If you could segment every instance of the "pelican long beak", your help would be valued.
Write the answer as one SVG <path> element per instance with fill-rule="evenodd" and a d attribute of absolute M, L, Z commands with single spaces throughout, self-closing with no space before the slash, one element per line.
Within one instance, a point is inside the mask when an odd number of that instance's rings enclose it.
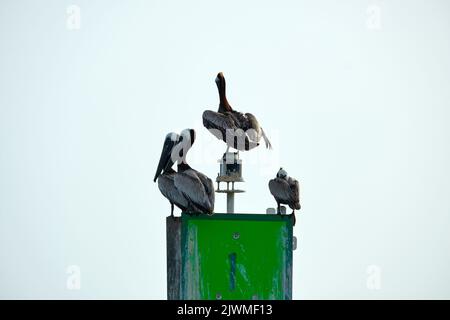
<path fill-rule="evenodd" d="M 162 173 L 163 169 L 165 166 L 166 159 L 164 154 L 161 154 L 160 161 L 159 161 L 157 169 L 155 174 L 154 179 L 153 181 L 155 182 Z"/>
<path fill-rule="evenodd" d="M 171 157 L 172 155 L 172 151 L 174 147 L 178 142 L 179 138 L 179 136 L 173 133 L 171 133 L 166 136 L 158 165 L 154 178 L 154 183 L 162 173 L 165 170 L 173 166 L 174 163 Z"/>

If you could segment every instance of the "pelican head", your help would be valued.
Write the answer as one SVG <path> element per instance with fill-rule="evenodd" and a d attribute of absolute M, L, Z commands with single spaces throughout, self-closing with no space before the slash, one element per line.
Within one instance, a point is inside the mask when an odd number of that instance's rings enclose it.
<path fill-rule="evenodd" d="M 188 143 L 189 147 L 192 146 L 195 140 L 196 136 L 195 130 L 193 129 L 185 129 L 181 132 L 180 137 L 180 141 L 182 141 L 186 143 Z"/>
<path fill-rule="evenodd" d="M 219 95 L 221 96 L 225 96 L 226 83 L 225 80 L 224 76 L 222 72 L 219 72 L 216 77 L 215 81 L 218 89 L 219 91 Z"/>
<path fill-rule="evenodd" d="M 286 179 L 286 178 L 288 175 L 286 171 L 282 168 L 280 168 L 277 174 L 278 179 L 279 178 Z"/>
<path fill-rule="evenodd" d="M 215 80 L 218 89 L 220 101 L 219 108 L 219 112 L 222 112 L 233 111 L 233 110 L 227 100 L 226 95 L 226 84 L 224 76 L 222 72 L 219 72 Z"/>
<path fill-rule="evenodd" d="M 219 72 L 217 75 L 216 79 L 215 80 L 215 81 L 218 87 L 222 82 L 223 84 L 225 81 L 225 79 L 222 72 Z"/>
<path fill-rule="evenodd" d="M 186 157 L 187 153 L 192 146 L 195 140 L 195 130 L 193 129 L 184 129 L 180 134 L 179 142 L 176 146 L 173 151 L 173 155 L 174 162 L 178 162 L 178 164 L 182 163 L 186 163 Z"/>

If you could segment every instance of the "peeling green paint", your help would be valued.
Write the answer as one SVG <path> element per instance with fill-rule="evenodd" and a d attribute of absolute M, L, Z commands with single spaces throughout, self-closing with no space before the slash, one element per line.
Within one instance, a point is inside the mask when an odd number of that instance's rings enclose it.
<path fill-rule="evenodd" d="M 181 252 L 182 262 L 181 275 L 181 299 L 292 299 L 292 223 L 289 216 L 254 214 L 216 214 L 212 216 L 190 216 L 182 214 Z"/>

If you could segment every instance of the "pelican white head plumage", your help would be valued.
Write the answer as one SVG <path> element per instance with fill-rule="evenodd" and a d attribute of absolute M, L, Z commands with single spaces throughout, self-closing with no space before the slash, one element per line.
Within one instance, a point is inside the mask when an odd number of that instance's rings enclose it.
<path fill-rule="evenodd" d="M 288 173 L 281 167 L 278 172 L 277 175 L 278 178 L 286 179 L 288 177 Z"/>

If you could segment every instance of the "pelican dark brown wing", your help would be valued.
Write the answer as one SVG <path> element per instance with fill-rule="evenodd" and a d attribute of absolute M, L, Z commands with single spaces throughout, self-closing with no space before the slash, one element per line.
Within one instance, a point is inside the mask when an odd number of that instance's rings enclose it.
<path fill-rule="evenodd" d="M 230 147 L 234 148 L 241 151 L 246 151 L 254 148 L 259 145 L 259 141 L 263 138 L 267 148 L 271 149 L 271 144 L 267 136 L 254 115 L 250 113 L 242 113 L 233 109 L 228 102 L 226 96 L 226 88 L 225 79 L 222 73 L 218 73 L 216 80 L 216 83 L 218 88 L 220 101 L 218 111 L 216 112 L 208 110 L 203 113 L 203 124 L 213 135 L 222 140 Z"/>
<path fill-rule="evenodd" d="M 214 209 L 215 197 L 215 191 L 213 181 L 208 177 L 202 173 L 197 171 L 197 175 L 200 180 L 205 188 L 206 194 L 209 200 L 209 202 L 211 206 L 211 213 Z"/>
<path fill-rule="evenodd" d="M 237 128 L 232 118 L 231 118 L 226 114 L 218 113 L 220 112 L 216 112 L 209 110 L 204 111 L 202 118 L 203 120 L 203 125 L 214 135 L 219 139 L 224 139 L 227 133 L 227 130 L 233 130 L 233 131 Z"/>
<path fill-rule="evenodd" d="M 255 137 L 250 137 L 254 142 L 258 142 L 258 144 L 262 137 L 263 138 L 267 149 L 272 149 L 272 146 L 269 140 L 262 127 L 260 126 L 258 121 L 254 115 L 250 113 L 246 113 L 245 115 L 247 119 L 249 126 L 247 130 L 246 130 L 250 136 L 251 132 L 252 134 L 252 130 L 254 130 Z"/>
<path fill-rule="evenodd" d="M 288 204 L 293 202 L 293 194 L 287 181 L 283 179 L 279 178 L 276 178 L 269 181 L 269 190 L 276 200 L 278 202 L 282 204 Z"/>
<path fill-rule="evenodd" d="M 289 187 L 291 191 L 292 195 L 293 205 L 289 207 L 291 207 L 293 209 L 300 210 L 301 207 L 300 202 L 300 190 L 299 183 L 297 180 L 290 177 L 289 176 L 288 181 Z"/>
<path fill-rule="evenodd" d="M 269 181 L 269 189 L 271 193 L 279 204 L 284 204 L 289 205 L 290 208 L 294 210 L 294 209 L 299 210 L 300 208 L 299 197 L 299 183 L 294 179 L 288 178 L 292 180 L 290 181 L 280 178 L 276 178 Z"/>
<path fill-rule="evenodd" d="M 260 144 L 251 139 L 247 131 L 241 128 L 235 117 L 231 112 L 222 113 L 206 110 L 203 114 L 203 125 L 217 138 L 224 141 L 228 146 L 241 151 L 251 150 Z"/>
<path fill-rule="evenodd" d="M 196 170 L 190 168 L 177 174 L 174 179 L 175 186 L 183 195 L 189 202 L 188 211 L 192 211 L 191 212 L 199 210 L 199 213 L 206 213 L 211 214 L 214 210 L 214 197 L 211 198 L 209 187 L 210 189 L 211 185 L 207 184 L 206 187 L 203 183 Z"/>

